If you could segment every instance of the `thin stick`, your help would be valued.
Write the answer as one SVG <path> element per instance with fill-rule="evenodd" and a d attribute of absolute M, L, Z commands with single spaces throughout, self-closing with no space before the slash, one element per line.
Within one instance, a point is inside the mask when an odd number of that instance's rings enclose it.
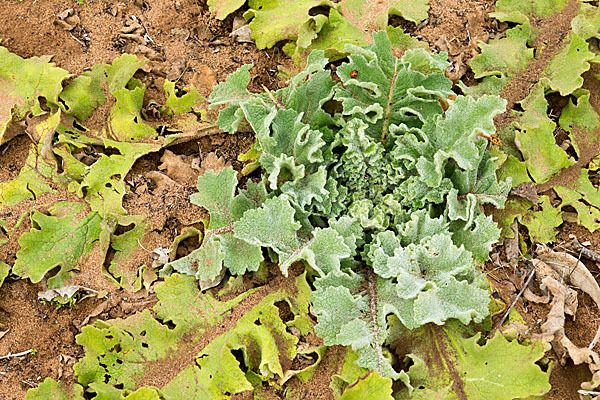
<path fill-rule="evenodd" d="M 595 396 L 600 395 L 600 392 L 596 391 L 582 390 L 578 390 L 578 393 L 582 395 L 586 395 Z"/>
<path fill-rule="evenodd" d="M 570 243 L 571 247 L 576 251 L 580 252 L 581 255 L 586 258 L 595 262 L 600 262 L 600 254 L 599 254 L 593 250 L 587 248 L 580 243 L 577 239 L 578 238 L 574 238 Z"/>
<path fill-rule="evenodd" d="M 510 306 L 506 311 L 499 323 L 497 324 L 496 328 L 498 328 L 502 326 L 508 317 L 508 316 L 510 312 L 515 306 L 520 297 L 521 297 L 533 278 L 535 272 L 535 268 L 532 268 L 532 269 L 529 273 L 526 281 L 524 285 Z M 489 339 L 490 335 L 488 335 Z"/>
<path fill-rule="evenodd" d="M 5 359 L 14 358 L 24 356 L 32 352 L 33 350 L 34 349 L 30 349 L 19 353 L 12 354 L 14 353 L 9 352 L 7 355 L 3 356 L 0 357 L 0 360 Z"/>
<path fill-rule="evenodd" d="M 83 47 L 86 47 L 85 43 L 80 40 L 69 31 L 69 35 Z"/>

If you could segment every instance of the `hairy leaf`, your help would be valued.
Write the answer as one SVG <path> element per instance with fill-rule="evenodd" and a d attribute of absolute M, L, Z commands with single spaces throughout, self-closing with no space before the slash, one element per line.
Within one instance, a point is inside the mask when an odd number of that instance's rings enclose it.
<path fill-rule="evenodd" d="M 292 262 L 303 260 L 315 273 L 313 307 L 318 319 L 317 332 L 327 345 L 344 344 L 355 349 L 359 366 L 377 370 L 381 376 L 407 381 L 407 375 L 394 370 L 386 353 L 389 319 L 393 314 L 404 326 L 414 329 L 431 322 L 440 325 L 452 319 L 481 322 L 488 313 L 488 291 L 476 263 L 486 260 L 492 244 L 498 239 L 499 229 L 482 212 L 482 205 L 503 206 L 510 187 L 510 178 L 499 182 L 496 176 L 498 161 L 488 153 L 486 136 L 495 134 L 494 117 L 505 110 L 506 101 L 492 95 L 474 98 L 453 95 L 452 82 L 443 75 L 448 65 L 445 54 L 432 54 L 422 49 L 407 50 L 399 60 L 392 54 L 392 44 L 385 31 L 373 34 L 374 43 L 365 47 L 346 45 L 349 62 L 339 65 L 336 72 L 342 82 L 336 83 L 326 69 L 325 51 L 315 51 L 309 56 L 305 70 L 289 80 L 289 86 L 272 93 L 250 94 L 248 67 L 242 68 L 217 87 L 211 98 L 213 105 L 229 105 L 220 114 L 221 127 L 233 132 L 244 118 L 257 136 L 252 155 L 262 168 L 260 198 L 233 223 L 233 236 L 267 251 L 285 275 Z M 218 222 L 214 233 L 235 219 L 218 209 L 229 210 L 230 206 L 214 206 L 233 202 L 237 181 L 232 177 L 224 185 L 212 184 L 213 190 L 201 198 Z M 324 112 L 333 100 L 342 104 L 335 113 Z"/>

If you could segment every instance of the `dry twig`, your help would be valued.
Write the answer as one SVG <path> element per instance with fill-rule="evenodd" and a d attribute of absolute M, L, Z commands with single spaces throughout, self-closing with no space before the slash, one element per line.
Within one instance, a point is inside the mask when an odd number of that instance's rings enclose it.
<path fill-rule="evenodd" d="M 0 356 L 0 360 L 13 358 L 17 357 L 21 357 L 26 355 L 32 352 L 33 350 L 34 349 L 30 349 L 19 353 L 14 353 L 14 354 L 10 352 L 6 355 L 2 356 Z"/>
<path fill-rule="evenodd" d="M 572 249 L 579 253 L 584 257 L 595 262 L 600 262 L 600 254 L 584 246 L 579 242 L 577 238 L 573 238 L 571 242 L 570 243 L 570 247 L 571 245 Z"/>
<path fill-rule="evenodd" d="M 509 307 L 506 311 L 502 318 L 497 325 L 496 328 L 491 330 L 487 338 L 491 338 L 491 334 L 498 328 L 502 326 L 508 317 L 510 312 L 515 306 L 517 302 L 524 292 L 530 283 L 535 273 L 535 268 L 532 268 L 528 275 L 526 280 L 523 286 Z"/>

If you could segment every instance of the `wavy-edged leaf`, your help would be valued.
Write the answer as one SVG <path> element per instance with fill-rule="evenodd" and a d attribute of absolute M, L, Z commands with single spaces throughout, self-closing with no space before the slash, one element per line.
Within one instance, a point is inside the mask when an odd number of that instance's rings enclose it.
<path fill-rule="evenodd" d="M 312 8 L 321 7 L 332 8 L 337 6 L 329 0 L 255 0 L 248 0 L 249 10 L 244 13 L 244 18 L 250 21 L 251 35 L 259 49 L 269 48 L 279 41 L 286 40 L 295 40 L 307 47 L 321 29 L 327 18 L 319 14 L 312 16 L 309 12 Z"/>
<path fill-rule="evenodd" d="M 184 339 L 197 338 L 223 321 L 234 307 L 253 294 L 251 290 L 227 302 L 220 302 L 208 294 L 200 294 L 193 278 L 174 274 L 155 287 L 159 300 L 154 309 L 158 318 L 153 317 L 148 310 L 124 319 L 118 319 L 105 322 L 99 321 L 92 326 L 86 326 L 76 340 L 86 348 L 86 356 L 75 365 L 80 384 L 90 388 L 92 392 L 124 396 L 136 387 L 142 377 L 156 363 L 187 349 L 177 344 Z M 248 374 L 258 378 L 259 382 L 285 376 L 292 361 L 300 351 L 298 337 L 289 333 L 287 329 L 292 326 L 300 326 L 300 320 L 307 318 L 310 290 L 305 277 L 301 275 L 289 285 L 261 298 L 259 302 L 248 310 L 228 329 L 218 334 L 205 347 L 198 347 L 198 353 L 191 363 L 184 368 L 161 388 L 143 387 L 136 391 L 142 399 L 155 394 L 167 400 L 184 399 L 196 400 L 207 399 L 226 399 L 235 394 L 254 390 Z M 285 303 L 293 316 L 291 321 L 285 322 L 280 318 L 280 303 Z M 167 327 L 169 321 L 175 327 Z M 105 375 L 110 377 L 106 382 Z"/>
<path fill-rule="evenodd" d="M 64 286 L 71 274 L 71 271 L 77 269 L 80 262 L 96 246 L 101 230 L 101 216 L 95 212 L 80 216 L 85 210 L 85 206 L 79 203 L 72 203 L 65 202 L 54 205 L 50 210 L 51 215 L 46 215 L 34 210 L 30 215 L 32 227 L 30 231 L 22 235 L 19 239 L 20 249 L 17 253 L 17 258 L 13 267 L 13 273 L 23 278 L 29 278 L 32 282 L 36 283 L 42 280 L 48 272 L 55 268 L 60 267 L 59 271 L 53 276 L 48 278 L 48 287 L 53 288 Z"/>
<path fill-rule="evenodd" d="M 62 82 L 70 76 L 68 72 L 55 66 L 50 62 L 51 56 L 34 57 L 24 59 L 10 52 L 4 47 L 0 47 L 0 145 L 11 139 L 12 135 L 6 136 L 7 129 L 12 122 L 22 120 L 30 110 L 34 116 L 44 113 L 39 102 L 41 97 L 51 106 L 56 106 L 58 102 L 58 96 L 62 89 Z"/>
<path fill-rule="evenodd" d="M 25 399 L 28 400 L 45 400 L 49 399 L 58 400 L 83 400 L 84 389 L 79 385 L 75 384 L 70 387 L 67 385 L 56 381 L 51 378 L 46 378 L 38 387 L 27 392 Z"/>
<path fill-rule="evenodd" d="M 392 380 L 388 378 L 383 378 L 376 371 L 372 371 L 363 376 L 362 376 L 354 383 L 346 389 L 340 398 L 340 400 L 361 400 L 366 398 L 376 400 L 393 400 L 392 391 Z"/>
<path fill-rule="evenodd" d="M 84 72 L 71 81 L 62 91 L 59 96 L 62 107 L 65 113 L 74 117 L 81 121 L 86 120 L 94 111 L 98 107 L 106 103 L 108 93 L 104 93 L 106 87 L 110 93 L 124 88 L 131 79 L 136 71 L 148 62 L 147 60 L 138 60 L 136 56 L 129 54 L 124 54 L 109 64 L 100 63 L 94 64 L 90 70 Z"/>
<path fill-rule="evenodd" d="M 482 345 L 479 334 L 468 338 L 463 329 L 450 325 L 444 328 L 427 326 L 416 331 L 406 332 L 397 340 L 408 343 L 405 356 L 411 359 L 412 365 L 406 372 L 410 379 L 411 388 L 401 391 L 397 398 L 404 399 L 429 399 L 433 398 L 483 400 L 503 400 L 524 399 L 545 394 L 550 390 L 549 375 L 536 364 L 544 355 L 543 345 L 539 342 L 529 345 L 521 345 L 514 339 L 511 343 L 499 333 Z"/>
<path fill-rule="evenodd" d="M 125 181 L 125 177 L 137 159 L 150 152 L 158 150 L 161 147 L 157 144 L 118 142 L 110 140 L 104 140 L 105 147 L 116 149 L 119 153 L 108 156 L 104 154 L 93 164 L 88 169 L 88 171 L 83 180 L 77 187 L 77 191 L 78 195 L 88 201 L 92 210 L 96 211 L 102 215 L 113 214 L 126 214 L 125 210 L 122 206 L 122 200 L 126 190 Z"/>
<path fill-rule="evenodd" d="M 372 137 L 385 141 L 390 132 L 391 125 L 410 124 L 413 120 L 424 122 L 426 115 L 441 113 L 442 109 L 438 99 L 445 98 L 452 94 L 451 89 L 452 83 L 441 72 L 448 66 L 444 54 L 434 55 L 422 49 L 408 50 L 401 59 L 397 59 L 392 55 L 389 38 L 385 32 L 375 32 L 373 36 L 375 43 L 364 48 L 348 45 L 346 49 L 351 53 L 350 62 L 338 67 L 337 72 L 344 86 L 336 92 L 335 99 L 342 102 L 344 115 L 361 119 L 368 124 L 367 132 Z M 356 78 L 351 76 L 352 71 L 358 71 Z"/>
<path fill-rule="evenodd" d="M 52 188 L 51 180 L 57 176 L 56 171 L 56 160 L 52 150 L 52 142 L 61 118 L 60 111 L 39 120 L 31 120 L 29 129 L 32 134 L 39 142 L 30 146 L 29 152 L 24 165 L 21 169 L 17 177 L 7 182 L 0 182 L 0 209 L 4 206 L 10 207 L 15 205 L 26 199 L 34 199 L 44 193 L 50 193 L 56 191 Z"/>

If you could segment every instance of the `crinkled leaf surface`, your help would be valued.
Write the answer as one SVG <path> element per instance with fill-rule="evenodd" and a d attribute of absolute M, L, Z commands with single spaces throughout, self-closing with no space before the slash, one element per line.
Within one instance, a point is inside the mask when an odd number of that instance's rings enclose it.
<path fill-rule="evenodd" d="M 85 206 L 78 203 L 68 203 L 64 202 L 57 204 L 50 209 L 51 215 L 46 215 L 34 210 L 30 215 L 32 227 L 30 231 L 22 235 L 19 239 L 20 248 L 13 269 L 13 273 L 24 278 L 28 278 L 35 283 L 39 282 L 48 272 L 56 267 L 60 267 L 60 271 L 48 279 L 48 286 L 52 288 L 64 286 L 70 275 L 70 271 L 77 269 L 79 263 L 95 246 L 101 231 L 101 217 L 95 212 L 84 214 Z"/>
<path fill-rule="evenodd" d="M 414 329 L 431 322 L 442 324 L 453 318 L 465 323 L 482 320 L 488 313 L 488 292 L 475 260 L 485 261 L 492 244 L 498 239 L 499 232 L 492 220 L 483 216 L 480 207 L 486 203 L 502 208 L 510 187 L 510 179 L 498 183 L 495 159 L 487 152 L 487 141 L 479 136 L 495 133 L 493 118 L 504 110 L 506 102 L 495 96 L 483 96 L 478 99 L 452 95 L 452 82 L 443 75 L 448 64 L 444 54 L 433 55 L 422 49 L 407 50 L 399 60 L 392 53 L 392 45 L 386 32 L 376 32 L 373 44 L 364 47 L 346 46 L 350 61 L 336 68 L 341 83 L 332 82 L 323 51 L 311 52 L 305 70 L 290 79 L 290 85 L 273 93 L 251 95 L 246 87 L 250 79 L 248 67 L 240 69 L 217 87 L 210 100 L 216 105 L 230 105 L 220 113 L 220 126 L 233 132 L 244 118 L 256 134 L 253 157 L 263 166 L 261 203 L 245 212 L 233 225 L 233 236 L 256 246 L 268 248 L 271 260 L 278 262 L 284 275 L 293 261 L 303 260 L 316 274 L 313 308 L 319 319 L 316 330 L 327 345 L 344 344 L 356 350 L 360 366 L 376 370 L 383 377 L 406 380 L 406 375 L 394 370 L 384 348 L 389 331 L 388 318 L 394 314 L 404 326 Z M 233 219 L 218 204 L 229 204 L 234 196 L 234 179 L 225 185 L 212 184 L 213 190 L 196 198 L 217 218 L 214 233 Z M 331 116 L 323 112 L 324 105 L 331 99 L 341 102 L 341 112 Z"/>
<path fill-rule="evenodd" d="M 442 71 L 448 66 L 444 55 L 434 55 L 422 49 L 409 50 L 401 60 L 392 55 L 389 40 L 384 32 L 374 34 L 375 43 L 360 51 L 349 45 L 348 50 L 355 49 L 355 54 L 349 57 L 350 63 L 343 64 L 337 69 L 337 73 L 346 87 L 336 91 L 335 99 L 342 102 L 344 115 L 361 119 L 368 124 L 367 134 L 384 139 L 389 135 L 391 126 L 409 122 L 413 118 L 424 121 L 424 114 L 441 113 L 441 106 L 436 98 L 445 98 L 450 95 L 451 82 L 445 78 Z M 351 75 L 353 70 L 360 71 L 354 79 Z M 420 66 L 428 73 L 432 75 L 425 75 L 420 70 Z M 409 108 L 415 115 L 406 115 Z"/>
<path fill-rule="evenodd" d="M 234 169 L 229 167 L 222 170 L 217 174 L 212 171 L 208 171 L 198 179 L 198 193 L 191 195 L 191 202 L 208 210 L 210 214 L 208 229 L 199 249 L 195 250 L 187 256 L 166 265 L 167 268 L 171 267 L 179 272 L 195 276 L 202 281 L 210 281 L 216 279 L 224 266 L 234 274 L 243 274 L 247 271 L 257 271 L 263 259 L 261 247 L 254 243 L 250 243 L 232 234 L 233 225 L 247 210 L 255 208 L 259 205 L 243 193 L 236 196 L 237 178 Z"/>
<path fill-rule="evenodd" d="M 363 291 L 360 279 L 350 279 L 332 274 L 316 282 L 317 291 L 313 293 L 313 308 L 318 317 L 319 324 L 314 329 L 323 338 L 326 345 L 340 344 L 350 346 L 359 354 L 358 365 L 376 369 L 382 376 L 397 379 L 402 375 L 392 368 L 390 361 L 385 355 L 382 347 L 386 341 L 388 333 L 387 315 L 393 314 L 408 328 L 413 329 L 430 322 L 442 324 L 449 318 L 457 318 L 464 323 L 471 320 L 482 321 L 488 312 L 487 307 L 488 300 L 487 291 L 465 281 L 459 281 L 451 276 L 446 276 L 440 271 L 439 276 L 427 281 L 413 283 L 409 288 L 409 282 L 417 280 L 406 271 L 396 284 L 390 280 L 378 278 L 376 282 L 369 282 L 369 290 Z M 428 285 L 434 286 L 421 292 Z M 461 269 L 456 268 L 456 274 Z"/>
<path fill-rule="evenodd" d="M 342 237 L 332 228 L 318 229 L 313 232 L 313 237 L 307 240 L 301 240 L 296 231 L 301 227 L 294 219 L 294 210 L 285 196 L 267 200 L 262 208 L 248 211 L 244 215 L 241 220 L 234 224 L 234 235 L 252 244 L 272 248 L 279 256 L 279 261 L 282 272 L 286 275 L 289 267 L 294 261 L 305 260 L 311 267 L 324 274 L 334 270 L 339 270 L 342 259 L 350 255 L 349 249 L 343 241 Z"/>

